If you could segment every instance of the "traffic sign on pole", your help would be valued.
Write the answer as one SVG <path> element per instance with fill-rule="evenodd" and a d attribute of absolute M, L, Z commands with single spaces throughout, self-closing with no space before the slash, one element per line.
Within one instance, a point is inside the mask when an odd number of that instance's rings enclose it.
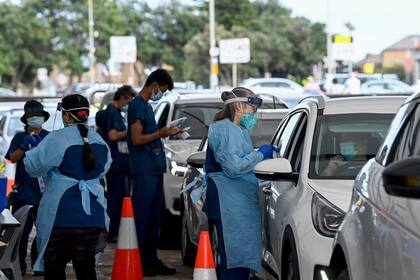
<path fill-rule="evenodd" d="M 110 36 L 110 57 L 111 61 L 118 63 L 135 63 L 137 59 L 137 48 L 136 37 L 132 36 Z"/>
<path fill-rule="evenodd" d="M 250 38 L 239 38 L 237 39 L 220 40 L 219 43 L 220 56 L 219 59 L 220 63 L 225 64 L 230 64 L 249 63 L 251 58 L 250 49 Z"/>

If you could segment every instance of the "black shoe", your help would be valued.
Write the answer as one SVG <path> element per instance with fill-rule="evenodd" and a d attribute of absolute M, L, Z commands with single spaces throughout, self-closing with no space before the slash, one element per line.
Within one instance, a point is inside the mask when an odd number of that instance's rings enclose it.
<path fill-rule="evenodd" d="M 165 265 L 162 261 L 158 260 L 155 265 L 156 273 L 159 275 L 174 275 L 176 273 L 176 269 L 172 268 L 169 267 Z"/>
<path fill-rule="evenodd" d="M 143 276 L 146 277 L 152 277 L 157 275 L 157 271 L 155 267 L 145 266 L 142 267 Z"/>
<path fill-rule="evenodd" d="M 37 277 L 44 276 L 44 273 L 40 271 L 33 271 L 32 274 L 32 276 Z"/>

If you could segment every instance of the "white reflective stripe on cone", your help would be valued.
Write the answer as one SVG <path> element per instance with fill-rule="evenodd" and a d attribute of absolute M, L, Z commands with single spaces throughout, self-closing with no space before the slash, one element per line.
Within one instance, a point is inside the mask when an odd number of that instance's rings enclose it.
<path fill-rule="evenodd" d="M 134 218 L 121 218 L 119 231 L 118 242 L 118 249 L 137 249 L 138 247 L 137 236 L 136 234 Z"/>
<path fill-rule="evenodd" d="M 196 280 L 217 280 L 215 269 L 209 269 L 199 268 L 195 268 L 194 270 L 193 279 Z"/>

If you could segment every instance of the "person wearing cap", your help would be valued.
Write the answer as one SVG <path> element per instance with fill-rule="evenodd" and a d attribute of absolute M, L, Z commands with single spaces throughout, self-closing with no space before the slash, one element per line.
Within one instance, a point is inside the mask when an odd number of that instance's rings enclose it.
<path fill-rule="evenodd" d="M 20 118 L 21 122 L 25 124 L 25 131 L 16 134 L 13 138 L 5 157 L 12 162 L 17 164 L 15 179 L 16 184 L 14 188 L 12 203 L 12 213 L 14 213 L 20 208 L 26 205 L 33 205 L 23 229 L 19 247 L 19 257 L 22 274 L 25 274 L 27 269 L 26 260 L 28 242 L 30 233 L 37 215 L 37 209 L 42 195 L 43 181 L 35 177 L 31 177 L 25 170 L 25 165 L 23 160 L 27 152 L 38 145 L 45 136 L 49 133 L 41 127 L 49 119 L 49 113 L 45 111 L 42 104 L 34 100 L 28 100 L 24 106 L 24 115 Z M 36 241 L 33 241 L 31 249 L 31 259 L 33 265 L 37 257 Z"/>
<path fill-rule="evenodd" d="M 250 279 L 250 272 L 257 272 L 261 270 L 261 231 L 259 205 L 259 192 L 258 181 L 253 172 L 255 165 L 265 159 L 272 158 L 273 153 L 277 148 L 270 144 L 264 144 L 255 152 L 248 130 L 257 124 L 255 113 L 262 104 L 262 100 L 254 95 L 252 91 L 246 88 L 239 87 L 229 91 L 223 92 L 221 97 L 224 102 L 224 108 L 216 114 L 214 123 L 210 125 L 208 136 L 208 144 L 205 167 L 205 171 L 207 175 L 207 190 L 204 208 L 211 225 L 214 225 L 217 231 L 220 272 L 218 279 L 224 280 L 229 279 L 241 280 Z"/>
<path fill-rule="evenodd" d="M 180 133 L 181 129 L 177 127 L 165 127 L 158 129 L 152 107 L 148 104 L 149 100 L 157 101 L 162 97 L 164 92 L 173 88 L 173 81 L 168 72 L 162 69 L 158 69 L 150 74 L 146 81 L 144 86 L 140 92 L 129 105 L 128 114 L 128 143 L 131 173 L 133 178 L 133 185 L 132 196 L 136 227 L 136 231 L 140 248 L 143 273 L 144 276 L 166 275 L 172 275 L 176 273 L 175 269 L 167 267 L 157 256 L 157 251 L 161 218 L 164 207 L 163 175 L 166 171 L 166 159 L 161 139 Z"/>
<path fill-rule="evenodd" d="M 44 193 L 41 199 L 36 220 L 39 255 L 34 265 L 34 271 L 44 271 L 45 280 L 56 280 L 65 279 L 65 270 L 68 262 L 72 261 L 73 266 L 77 279 L 96 279 L 95 262 L 95 255 L 106 247 L 106 225 L 108 221 L 104 191 L 100 181 L 108 171 L 112 161 L 111 154 L 107 145 L 100 135 L 87 125 L 89 114 L 89 103 L 85 97 L 76 94 L 67 96 L 62 99 L 61 109 L 64 128 L 52 132 L 35 148 L 29 151 L 24 159 L 26 170 L 31 176 L 36 177 L 42 176 L 47 179 Z"/>
<path fill-rule="evenodd" d="M 130 168 L 128 155 L 127 136 L 127 127 L 126 122 L 121 113 L 126 113 L 128 109 L 128 105 L 137 93 L 131 86 L 125 85 L 115 91 L 113 101 L 108 106 L 104 114 L 101 131 L 101 135 L 110 148 L 113 161 L 110 170 L 106 176 L 107 184 L 107 190 L 106 194 L 107 202 L 107 209 L 110 219 L 110 223 L 108 235 L 108 242 L 115 242 L 118 234 L 123 200 L 124 196 L 128 194 L 126 186 L 130 173 Z"/>

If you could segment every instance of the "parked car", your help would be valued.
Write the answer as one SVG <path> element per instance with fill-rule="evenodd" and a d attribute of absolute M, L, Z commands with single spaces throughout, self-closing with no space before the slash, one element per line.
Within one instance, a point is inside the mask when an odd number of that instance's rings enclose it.
<path fill-rule="evenodd" d="M 14 91 L 10 89 L 4 88 L 0 88 L 0 97 L 13 97 L 17 96 L 17 93 Z"/>
<path fill-rule="evenodd" d="M 194 264 L 200 232 L 204 230 L 209 230 L 208 219 L 202 208 L 205 200 L 205 192 L 196 203 L 192 201 L 191 192 L 202 186 L 204 177 L 203 168 L 206 156 L 207 142 L 207 137 L 201 141 L 198 151 L 190 156 L 187 161 L 189 164 L 182 185 L 182 190 L 186 190 L 187 186 L 191 186 L 191 188 L 181 194 L 181 212 L 182 224 L 181 249 L 182 259 L 184 264 L 190 266 Z M 257 113 L 258 123 L 250 132 L 254 147 L 258 147 L 265 143 L 269 143 L 275 130 L 288 111 L 287 109 L 282 109 L 278 110 L 265 110 Z"/>
<path fill-rule="evenodd" d="M 373 94 L 377 93 L 381 94 L 394 93 L 412 93 L 414 92 L 412 88 L 407 84 L 398 80 L 392 79 L 384 79 L 380 80 L 374 80 L 363 83 L 361 87 L 361 91 L 362 93 Z"/>
<path fill-rule="evenodd" d="M 328 279 L 386 280 L 395 279 L 405 280 L 420 279 L 420 216 L 420 176 L 420 94 L 415 94 L 402 105 L 393 122 L 383 144 L 375 158 L 370 160 L 363 168 L 355 180 L 350 208 L 335 238 L 330 266 L 330 274 Z"/>
<path fill-rule="evenodd" d="M 255 89 L 256 88 L 272 88 L 281 89 L 288 92 L 298 93 L 302 93 L 303 91 L 303 87 L 297 83 L 291 80 L 284 78 L 250 78 L 245 80 L 244 80 L 241 85 L 242 86 L 251 88 Z"/>
<path fill-rule="evenodd" d="M 260 200 L 262 212 L 263 262 L 267 272 L 277 279 L 321 279 L 325 269 L 329 264 L 332 252 L 333 238 L 350 204 L 353 181 L 361 168 L 370 158 L 374 157 L 387 131 L 393 117 L 404 99 L 403 97 L 357 97 L 325 100 L 320 96 L 305 99 L 287 115 L 275 133 L 272 143 L 281 149 L 274 159 L 263 161 L 256 166 L 254 172 L 260 180 Z"/>
<path fill-rule="evenodd" d="M 338 84 L 343 86 L 342 87 L 344 92 L 344 87 L 345 83 L 350 77 L 350 73 L 338 73 L 336 74 L 326 74 L 325 81 L 323 86 L 326 92 L 329 92 L 331 87 L 332 87 L 332 82 L 334 78 L 336 79 Z M 382 79 L 382 74 L 358 74 L 357 77 L 361 81 L 361 85 L 369 81 L 373 81 Z"/>
<path fill-rule="evenodd" d="M 219 94 L 179 94 L 175 92 L 168 92 L 155 106 L 154 110 L 155 114 L 155 118 L 159 128 L 169 125 L 172 121 L 185 117 L 187 118 L 182 127 L 190 127 L 189 133 L 190 137 L 184 140 L 179 135 L 170 137 L 163 139 L 167 163 L 167 171 L 164 176 L 165 213 L 161 231 L 161 245 L 164 247 L 170 247 L 180 240 L 181 229 L 179 228 L 180 206 L 180 196 L 179 194 L 185 173 L 187 170 L 187 159 L 189 155 L 197 150 L 203 138 L 206 138 L 208 127 L 213 121 L 214 115 L 224 106 Z M 276 108 L 286 109 L 287 105 L 275 98 L 262 96 L 264 101 L 263 108 L 267 109 Z"/>

